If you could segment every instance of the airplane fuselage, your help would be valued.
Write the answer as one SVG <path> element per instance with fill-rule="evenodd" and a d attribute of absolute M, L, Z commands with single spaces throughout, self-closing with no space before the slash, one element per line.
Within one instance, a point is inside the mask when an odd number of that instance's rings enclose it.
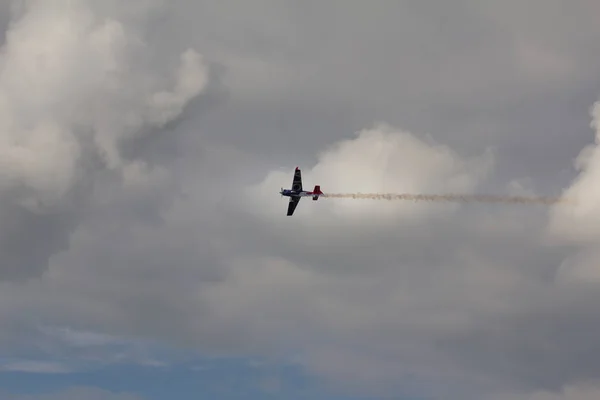
<path fill-rule="evenodd" d="M 308 197 L 319 196 L 322 194 L 320 193 L 318 194 L 313 192 L 305 191 L 294 191 L 289 189 L 285 189 L 280 192 L 281 195 L 289 197 Z"/>

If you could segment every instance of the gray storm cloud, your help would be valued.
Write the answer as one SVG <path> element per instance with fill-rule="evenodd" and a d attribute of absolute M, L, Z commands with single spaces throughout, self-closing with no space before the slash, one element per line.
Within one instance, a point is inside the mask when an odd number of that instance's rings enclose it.
<path fill-rule="evenodd" d="M 561 248 L 539 246 L 547 220 L 546 209 L 499 207 L 434 208 L 430 204 L 334 199 L 316 202 L 306 201 L 297 214 L 293 236 L 283 217 L 285 202 L 267 197 L 270 189 L 290 186 L 291 172 L 271 171 L 255 191 L 257 201 L 250 211 L 269 221 L 269 230 L 276 231 L 268 238 L 284 261 L 270 263 L 268 272 L 257 272 L 244 263 L 217 297 L 223 314 L 235 320 L 252 314 L 255 305 L 239 294 L 251 292 L 262 312 L 280 316 L 289 315 L 290 309 L 282 307 L 283 301 L 266 308 L 270 295 L 269 282 L 261 278 L 257 284 L 247 275 L 266 276 L 278 281 L 272 287 L 284 287 L 286 295 L 294 294 L 294 307 L 299 307 L 301 294 L 305 294 L 303 308 L 313 326 L 323 323 L 337 343 L 326 350 L 307 347 L 306 366 L 324 376 L 339 378 L 340 385 L 360 382 L 374 391 L 406 374 L 414 374 L 444 388 L 435 398 L 480 398 L 511 386 L 514 391 L 505 399 L 584 399 L 597 392 L 580 387 L 583 377 L 598 378 L 597 364 L 583 365 L 577 355 L 592 351 L 593 341 L 572 337 L 573 325 L 586 332 L 598 332 L 593 318 L 576 318 L 588 305 L 591 286 L 563 285 L 564 280 L 597 278 L 597 250 L 586 250 L 560 264 L 567 253 Z M 352 190 L 365 193 L 382 192 L 420 193 L 453 192 L 477 193 L 492 164 L 489 154 L 471 160 L 462 158 L 451 149 L 422 141 L 397 129 L 376 127 L 359 133 L 355 139 L 344 141 L 320 154 L 317 166 L 304 168 L 307 189 L 319 183 L 323 191 Z M 574 202 L 550 208 L 555 233 L 570 241 L 598 237 L 589 233 L 596 223 L 595 183 L 600 172 L 595 169 L 596 146 L 585 150 L 579 158 L 580 176 L 563 195 Z M 464 392 L 479 393 L 482 397 L 464 397 Z M 306 237 L 298 238 L 300 227 L 307 229 Z M 365 274 L 353 281 L 349 278 L 359 271 Z M 431 218 L 441 213 L 449 218 Z M 514 394 L 524 387 L 524 395 Z M 327 290 L 315 290 L 322 284 Z"/>
<path fill-rule="evenodd" d="M 503 63 L 510 49 L 489 38 L 496 26 L 487 19 L 464 24 L 461 12 L 476 3 L 469 0 L 446 6 L 420 4 L 421 11 L 382 12 L 371 5 L 325 9 L 325 16 L 336 16 L 336 32 L 347 31 L 332 43 L 322 37 L 331 30 L 330 17 L 316 22 L 311 11 L 296 37 L 286 36 L 288 6 L 283 2 L 265 12 L 254 5 L 232 15 L 229 5 L 217 14 L 201 2 L 174 2 L 180 18 L 164 25 L 150 23 L 164 1 L 80 1 L 27 1 L 14 11 L 0 60 L 0 201 L 0 279 L 38 275 L 50 257 L 68 244 L 70 249 L 51 258 L 49 273 L 22 286 L 0 281 L 0 344 L 7 354 L 21 343 L 28 350 L 36 337 L 32 323 L 181 344 L 212 353 L 247 354 L 301 353 L 300 363 L 308 371 L 345 387 L 351 382 L 373 394 L 422 383 L 424 393 L 434 387 L 439 399 L 532 400 L 584 400 L 597 397 L 597 389 L 581 386 L 583 379 L 597 379 L 598 300 L 591 277 L 598 276 L 596 179 L 600 177 L 597 147 L 591 146 L 578 158 L 580 176 L 564 194 L 577 200 L 578 208 L 554 208 L 550 231 L 560 239 L 582 246 L 570 258 L 564 248 L 539 246 L 547 221 L 546 208 L 332 199 L 315 202 L 304 199 L 293 219 L 285 217 L 286 202 L 276 191 L 290 185 L 295 157 L 300 157 L 307 189 L 319 183 L 325 192 L 479 193 L 507 177 L 498 169 L 510 164 L 534 183 L 541 178 L 520 167 L 515 148 L 525 151 L 527 166 L 536 165 L 557 185 L 553 172 L 562 164 L 545 151 L 562 147 L 548 138 L 546 125 L 528 128 L 533 119 L 553 126 L 566 115 L 548 112 L 546 91 L 539 102 L 546 120 L 519 101 L 530 93 L 529 72 L 540 82 L 571 82 L 568 68 L 547 69 L 548 55 L 526 39 L 518 48 L 519 62 L 526 63 L 526 75 Z M 172 57 L 171 41 L 205 43 L 216 37 L 214 47 L 231 44 L 224 52 L 234 101 L 209 127 L 199 120 L 189 132 L 210 131 L 224 150 L 217 153 L 191 135 L 181 138 L 188 145 L 173 169 L 157 167 L 141 144 L 183 117 L 185 108 L 211 84 L 203 58 L 192 49 Z M 112 344 L 88 349 L 90 343 L 105 340 L 81 334 L 59 343 L 42 335 L 57 353 L 111 359 Z M 326 123 L 312 125 L 321 114 L 297 110 L 306 103 L 319 111 L 334 107 L 336 123 L 343 125 L 349 116 L 336 113 L 338 105 L 352 98 L 352 112 L 357 123 L 350 128 Z M 428 24 L 408 36 L 402 28 L 431 17 L 433 8 L 461 29 L 441 35 Z M 414 132 L 434 132 L 446 146 L 391 126 L 375 125 L 344 141 L 346 135 L 380 117 Z M 497 108 L 498 115 L 467 128 L 464 124 L 495 110 L 499 97 L 520 110 L 516 113 Z M 298 125 L 277 123 L 272 132 L 251 120 L 274 121 L 273 115 L 298 115 Z M 267 172 L 273 155 L 253 154 L 246 138 L 263 151 L 283 155 L 284 170 Z M 510 154 L 483 151 L 514 132 Z M 244 199 L 239 193 L 249 175 L 265 176 Z M 389 18 L 386 30 L 364 29 L 365 41 L 345 41 L 357 37 L 355 27 L 384 26 L 381 17 Z M 443 50 L 423 60 L 423 43 L 434 45 L 443 37 Z M 408 53 L 376 47 L 383 37 L 391 38 Z M 306 60 L 278 60 L 290 50 L 307 50 Z M 533 20 L 523 14 L 522 33 L 531 33 Z M 181 185 L 186 196 L 175 196 L 171 188 Z M 581 144 L 570 137 L 562 139 L 580 150 Z M 553 191 L 541 185 L 531 196 Z M 157 211 L 156 202 L 168 203 L 170 209 Z M 328 66 L 316 73 L 303 65 Z M 203 47 L 212 60 L 220 51 Z M 314 154 L 325 142 L 337 145 Z M 566 48 L 575 50 L 577 41 L 566 40 Z M 275 28 L 271 42 L 261 34 Z M 40 364 L 16 364 L 21 368 L 40 368 Z M 252 47 L 269 45 L 264 55 Z M 401 42 L 424 37 L 419 45 Z M 240 34 L 247 40 L 238 52 Z M 377 116 L 363 110 L 378 108 Z M 519 14 L 507 7 L 511 19 Z"/>
<path fill-rule="evenodd" d="M 161 129 L 164 125 L 178 118 L 188 103 L 202 92 L 208 81 L 208 70 L 200 55 L 191 49 L 181 54 L 178 66 L 172 71 L 161 70 L 143 36 L 143 18 L 138 17 L 138 25 L 120 20 L 129 16 L 132 6 L 120 6 L 113 2 L 106 3 L 101 13 L 95 9 L 99 2 L 81 0 L 56 2 L 36 1 L 20 3 L 7 34 L 0 61 L 0 198 L 2 202 L 0 209 L 0 251 L 3 256 L 0 266 L 0 279 L 25 277 L 42 269 L 51 255 L 66 246 L 69 232 L 76 223 L 92 192 L 94 180 L 100 171 L 109 170 L 130 177 L 131 165 L 138 171 L 146 171 L 138 165 L 144 161 L 127 159 L 121 151 L 123 144 L 137 140 L 151 130 Z M 136 2 L 135 12 L 155 10 L 157 1 Z"/>

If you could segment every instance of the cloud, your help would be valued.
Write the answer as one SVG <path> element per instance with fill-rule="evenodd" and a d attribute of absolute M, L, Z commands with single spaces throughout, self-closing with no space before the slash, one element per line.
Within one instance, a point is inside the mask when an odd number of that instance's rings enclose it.
<path fill-rule="evenodd" d="M 275 7 L 245 7 L 232 15 L 230 6 L 181 1 L 168 9 L 163 1 L 86 1 L 59 3 L 23 2 L 6 36 L 0 76 L 0 224 L 0 279 L 38 276 L 19 286 L 2 281 L 0 293 L 0 347 L 17 358 L 34 348 L 45 356 L 99 362 L 153 362 L 156 349 L 138 344 L 149 339 L 206 353 L 265 356 L 298 362 L 308 372 L 335 384 L 372 395 L 428 393 L 446 399 L 483 398 L 502 392 L 517 396 L 567 396 L 565 389 L 599 377 L 596 278 L 597 240 L 595 188 L 596 148 L 592 145 L 579 158 L 580 177 L 566 193 L 581 200 L 576 209 L 555 208 L 549 217 L 544 207 L 386 202 L 327 199 L 302 201 L 293 219 L 285 216 L 286 201 L 276 191 L 290 185 L 293 166 L 302 166 L 306 187 L 318 184 L 327 191 L 476 192 L 551 194 L 570 178 L 568 159 L 588 141 L 587 120 L 574 109 L 587 102 L 597 68 L 596 25 L 577 22 L 596 14 L 581 1 L 570 12 L 538 1 L 541 17 L 515 13 L 516 4 L 490 4 L 464 0 L 453 4 L 331 7 L 280 3 Z M 208 60 L 224 62 L 231 103 L 204 119 L 196 113 L 211 81 Z M 64 330 L 38 331 L 39 325 L 69 327 Z"/>
<path fill-rule="evenodd" d="M 22 278 L 37 274 L 44 269 L 49 257 L 68 246 L 68 236 L 77 225 L 92 195 L 95 183 L 102 171 L 113 171 L 129 179 L 133 166 L 145 161 L 128 159 L 122 150 L 124 146 L 177 119 L 188 103 L 202 92 L 207 84 L 207 67 L 200 55 L 190 48 L 181 55 L 178 68 L 171 72 L 155 67 L 153 51 L 144 44 L 143 30 L 132 24 L 124 24 L 119 18 L 127 18 L 126 9 L 106 7 L 113 15 L 97 13 L 91 1 L 59 2 L 50 6 L 44 1 L 26 2 L 8 31 L 0 62 L 2 69 L 0 76 L 0 167 L 3 172 L 0 178 L 1 220 L 0 248 L 3 256 L 0 279 Z M 136 11 L 151 11 L 152 2 L 142 2 L 147 9 L 140 5 Z M 136 173 L 146 173 L 143 168 Z"/>
<path fill-rule="evenodd" d="M 58 392 L 54 393 L 30 395 L 6 395 L 6 400 L 142 400 L 142 397 L 135 394 L 127 393 L 119 393 L 111 392 L 96 388 L 88 387 L 74 387 Z"/>
<path fill-rule="evenodd" d="M 595 144 L 590 144 L 583 149 L 575 161 L 575 166 L 579 173 L 568 188 L 564 190 L 564 196 L 572 199 L 575 204 L 570 207 L 558 207 L 553 210 L 548 225 L 549 237 L 557 243 L 565 243 L 575 248 L 575 252 L 566 257 L 559 268 L 557 279 L 566 284 L 575 284 L 593 286 L 599 282 L 600 276 L 600 270 L 597 265 L 600 255 L 596 248 L 599 242 L 598 238 L 600 233 L 600 192 L 598 188 L 600 181 L 600 150 L 597 145 L 600 138 L 600 102 L 596 102 L 591 110 L 592 118 L 591 127 L 595 129 Z"/>
<path fill-rule="evenodd" d="M 69 368 L 59 363 L 54 362 L 40 361 L 23 360 L 21 361 L 14 361 L 5 363 L 2 365 L 0 365 L 0 369 L 4 371 L 13 372 L 40 373 L 41 374 L 59 374 L 71 372 Z"/>
<path fill-rule="evenodd" d="M 164 355 L 157 353 L 158 344 L 135 338 L 120 337 L 89 331 L 80 331 L 69 328 L 58 328 L 45 326 L 34 333 L 32 342 L 36 342 L 38 349 L 43 351 L 49 359 L 60 355 L 63 365 L 71 371 L 79 371 L 92 369 L 101 365 L 106 367 L 117 364 L 124 364 L 154 367 L 163 367 L 168 364 L 160 359 Z"/>
<path fill-rule="evenodd" d="M 428 205 L 398 204 L 366 202 L 358 206 L 306 201 L 304 210 L 292 219 L 284 217 L 285 204 L 277 204 L 268 193 L 281 186 L 290 186 L 291 171 L 272 171 L 250 193 L 246 213 L 237 214 L 236 233 L 230 236 L 254 258 L 239 257 L 225 281 L 210 288 L 205 294 L 219 310 L 219 323 L 263 339 L 254 346 L 298 346 L 302 365 L 315 374 L 329 378 L 340 386 L 382 395 L 400 391 L 457 399 L 473 396 L 485 397 L 512 387 L 530 393 L 544 387 L 546 397 L 575 381 L 599 379 L 598 364 L 591 359 L 582 364 L 581 357 L 592 352 L 599 327 L 595 323 L 593 285 L 582 287 L 565 280 L 565 261 L 570 252 L 561 245 L 545 246 L 547 217 L 569 208 L 557 208 L 549 213 L 543 208 L 496 207 L 471 205 L 444 210 L 441 214 Z M 356 191 L 371 192 L 475 191 L 488 175 L 492 160 L 488 153 L 470 160 L 461 158 L 452 150 L 432 144 L 396 129 L 379 127 L 359 132 L 357 138 L 341 142 L 321 153 L 315 166 L 304 168 L 304 182 L 320 183 L 323 190 L 344 191 L 354 183 Z M 580 268 L 580 275 L 589 282 L 595 253 L 589 253 L 589 269 Z M 507 191 L 522 190 L 522 179 L 509 181 Z M 571 326 L 579 326 L 587 334 L 574 336 Z M 270 334 L 284 343 L 266 340 Z M 578 318 L 582 311 L 591 318 Z M 537 194 L 529 187 L 528 194 Z"/>
<path fill-rule="evenodd" d="M 327 193 L 413 193 L 417 194 L 472 193 L 480 182 L 488 176 L 493 166 L 493 154 L 489 151 L 480 156 L 471 159 L 463 158 L 447 146 L 436 143 L 432 138 L 423 138 L 382 123 L 356 133 L 355 138 L 340 141 L 320 153 L 316 165 L 303 169 L 303 184 L 305 190 L 312 190 L 314 184 L 321 184 L 321 190 Z M 318 224 L 322 227 L 343 221 L 357 220 L 363 223 L 395 223 L 398 219 L 403 221 L 420 220 L 430 214 L 436 214 L 455 208 L 447 205 L 415 205 L 383 201 L 379 202 L 321 198 L 319 204 L 304 200 L 298 207 L 298 224 Z M 288 206 L 272 195 L 274 188 L 291 187 L 292 169 L 284 171 L 271 171 L 259 186 L 251 188 L 247 197 L 255 201 L 250 209 L 274 218 L 273 211 L 280 207 L 282 215 Z"/>
<path fill-rule="evenodd" d="M 535 393 L 527 394 L 515 394 L 492 396 L 490 400 L 590 400 L 597 399 L 600 394 L 600 390 L 597 385 L 588 384 L 583 384 L 569 385 L 557 392 L 537 391 Z"/>
<path fill-rule="evenodd" d="M 520 302 L 550 295 L 539 280 L 551 273 L 556 252 L 538 246 L 545 215 L 534 208 L 387 203 L 383 211 L 377 202 L 366 202 L 356 207 L 331 201 L 305 202 L 304 213 L 293 217 L 293 230 L 276 193 L 279 186 L 273 175 L 290 184 L 290 171 L 263 171 L 267 178 L 253 186 L 235 174 L 241 170 L 233 168 L 225 181 L 214 180 L 212 196 L 206 196 L 207 181 L 194 174 L 177 175 L 176 184 L 189 189 L 161 211 L 157 221 L 139 210 L 144 202 L 168 194 L 169 181 L 159 176 L 119 192 L 103 191 L 73 236 L 70 250 L 53 257 L 52 266 L 42 280 L 29 282 L 25 289 L 0 292 L 0 299 L 12 299 L 11 309 L 42 323 L 68 325 L 81 332 L 62 336 L 73 343 L 89 343 L 105 337 L 80 333 L 90 331 L 163 341 L 213 354 L 250 354 L 280 357 L 294 353 L 305 370 L 345 387 L 350 380 L 356 390 L 382 394 L 406 389 L 411 376 L 419 378 L 414 392 L 444 387 L 450 395 L 485 392 L 487 382 L 509 381 L 511 386 L 546 377 L 537 359 L 525 363 L 515 354 L 497 366 L 497 358 L 529 340 L 509 330 L 522 324 L 521 313 L 537 313 L 535 305 L 526 309 Z M 476 191 L 493 166 L 490 152 L 470 159 L 450 148 L 385 125 L 376 125 L 321 152 L 314 167 L 306 167 L 305 181 L 341 190 L 355 181 L 357 190 L 414 191 Z M 239 190 L 249 185 L 255 196 L 240 202 Z M 533 337 L 545 325 L 530 318 Z M 525 368 L 524 377 L 515 377 L 510 368 Z M 568 304 L 562 310 L 564 318 L 571 310 Z M 385 184 L 372 179 L 385 175 Z M 553 377 L 564 371 L 549 371 Z M 78 354 L 95 356 L 93 351 Z"/>
<path fill-rule="evenodd" d="M 50 335 L 61 339 L 71 346 L 76 347 L 87 347 L 102 346 L 123 344 L 125 340 L 110 336 L 93 332 L 78 331 L 68 328 L 57 329 L 47 328 L 43 329 L 43 331 Z"/>
<path fill-rule="evenodd" d="M 597 238 L 600 233 L 600 191 L 597 186 L 600 181 L 600 151 L 596 143 L 585 147 L 576 159 L 575 166 L 579 172 L 578 176 L 564 192 L 564 196 L 572 199 L 576 202 L 575 206 L 567 208 L 557 208 L 553 214 L 550 223 L 550 231 L 564 240 L 579 242 L 597 243 Z M 600 139 L 600 102 L 596 102 L 592 110 L 593 121 L 591 126 L 596 129 L 595 138 L 597 143 Z"/>

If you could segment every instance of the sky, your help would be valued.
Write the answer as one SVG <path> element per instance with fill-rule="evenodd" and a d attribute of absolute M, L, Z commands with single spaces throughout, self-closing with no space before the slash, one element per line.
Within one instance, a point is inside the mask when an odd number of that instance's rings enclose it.
<path fill-rule="evenodd" d="M 88 0 L 0 0 L 0 397 L 12 400 L 180 400 L 194 398 L 234 398 L 454 400 L 588 400 L 600 397 L 600 291 L 600 102 L 600 51 L 599 2 L 591 0 L 320 1 Z M 280 187 L 290 187 L 295 166 L 300 166 L 306 189 L 318 183 L 325 192 L 566 196 L 572 203 L 551 205 L 413 202 L 341 199 L 301 200 L 293 217 L 286 217 L 287 200 L 279 195 Z"/>

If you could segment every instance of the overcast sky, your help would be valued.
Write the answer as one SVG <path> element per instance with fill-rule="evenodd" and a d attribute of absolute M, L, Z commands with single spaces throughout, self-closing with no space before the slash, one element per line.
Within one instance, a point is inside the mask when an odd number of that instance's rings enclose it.
<path fill-rule="evenodd" d="M 0 393 L 12 400 L 185 400 L 199 394 L 237 398 L 421 398 L 435 400 L 588 400 L 600 397 L 600 250 L 600 151 L 596 146 L 600 106 L 593 108 L 600 92 L 600 3 L 593 0 L 315 1 L 93 0 L 0 0 L 1 53 L 0 59 Z M 287 202 L 277 191 L 291 185 L 294 167 L 301 166 L 306 189 L 318 184 L 326 192 L 476 193 L 569 196 L 573 205 L 441 204 L 338 199 L 302 200 L 293 217 L 286 217 Z"/>

